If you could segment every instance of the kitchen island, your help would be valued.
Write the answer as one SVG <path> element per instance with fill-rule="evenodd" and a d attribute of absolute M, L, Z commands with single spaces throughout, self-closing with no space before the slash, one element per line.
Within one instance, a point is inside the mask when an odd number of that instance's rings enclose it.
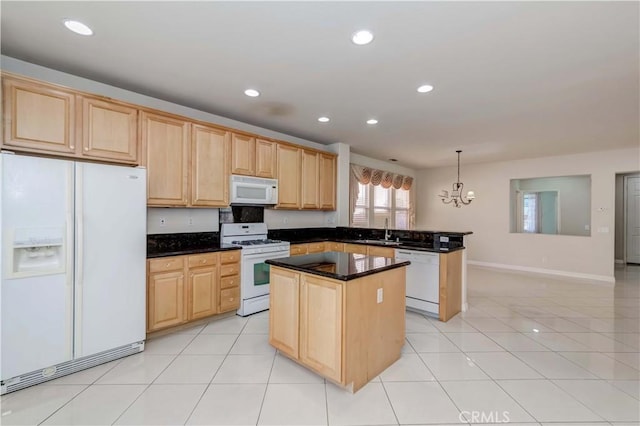
<path fill-rule="evenodd" d="M 271 266 L 270 277 L 270 310 L 269 343 L 283 354 L 335 383 L 355 392 L 400 358 L 401 350 L 405 340 L 405 285 L 406 267 L 410 262 L 384 257 L 340 252 L 325 252 L 315 254 L 267 260 Z"/>

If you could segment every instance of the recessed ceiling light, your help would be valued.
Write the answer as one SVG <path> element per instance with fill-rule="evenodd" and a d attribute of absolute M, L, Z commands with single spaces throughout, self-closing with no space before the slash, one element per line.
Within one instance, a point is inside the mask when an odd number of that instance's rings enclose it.
<path fill-rule="evenodd" d="M 92 29 L 88 27 L 88 26 L 81 22 L 69 19 L 64 20 L 64 24 L 66 28 L 75 33 L 82 35 L 89 36 L 93 34 Z"/>
<path fill-rule="evenodd" d="M 321 117 L 320 118 L 319 116 L 318 121 L 324 123 L 331 121 L 329 120 L 331 119 L 325 116 Z"/>
<path fill-rule="evenodd" d="M 244 91 L 245 95 L 251 97 L 256 97 L 260 96 L 260 92 L 258 90 L 252 89 L 248 89 Z"/>
<path fill-rule="evenodd" d="M 372 41 L 374 37 L 372 33 L 370 31 L 366 30 L 362 30 L 358 31 L 352 35 L 352 42 L 358 45 L 364 45 L 368 44 Z"/>
<path fill-rule="evenodd" d="M 435 88 L 431 85 L 423 85 L 419 87 L 418 86 L 417 91 L 420 93 L 426 93 L 431 91 Z"/>
<path fill-rule="evenodd" d="M 378 123 L 378 120 L 376 119 L 370 119 L 365 122 L 368 124 L 373 125 Z"/>

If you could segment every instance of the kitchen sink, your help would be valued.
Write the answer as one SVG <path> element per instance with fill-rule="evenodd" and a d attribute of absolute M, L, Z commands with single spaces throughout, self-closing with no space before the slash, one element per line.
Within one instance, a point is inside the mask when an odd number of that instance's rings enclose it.
<path fill-rule="evenodd" d="M 361 240 L 355 240 L 357 243 L 370 244 L 389 246 L 397 246 L 401 244 L 400 242 L 391 241 L 387 240 L 367 239 L 363 239 Z"/>

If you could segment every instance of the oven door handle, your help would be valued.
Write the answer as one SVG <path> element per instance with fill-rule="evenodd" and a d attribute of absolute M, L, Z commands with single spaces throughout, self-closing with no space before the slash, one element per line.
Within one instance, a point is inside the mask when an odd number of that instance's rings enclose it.
<path fill-rule="evenodd" d="M 265 260 L 279 258 L 289 257 L 289 253 L 285 252 L 284 253 L 270 252 L 271 253 L 266 253 L 246 254 L 242 255 L 242 259 L 251 260 L 256 260 L 256 259 L 260 260 Z"/>

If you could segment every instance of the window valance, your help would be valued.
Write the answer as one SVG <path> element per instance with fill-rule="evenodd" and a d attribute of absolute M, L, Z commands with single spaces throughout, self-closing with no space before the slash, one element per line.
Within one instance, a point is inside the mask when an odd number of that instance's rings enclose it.
<path fill-rule="evenodd" d="M 369 167 L 362 166 L 354 164 L 350 164 L 352 174 L 358 182 L 365 185 L 367 184 L 371 184 L 375 186 L 379 185 L 385 188 L 391 188 L 407 190 L 411 188 L 413 181 L 413 177 L 394 173 Z"/>

